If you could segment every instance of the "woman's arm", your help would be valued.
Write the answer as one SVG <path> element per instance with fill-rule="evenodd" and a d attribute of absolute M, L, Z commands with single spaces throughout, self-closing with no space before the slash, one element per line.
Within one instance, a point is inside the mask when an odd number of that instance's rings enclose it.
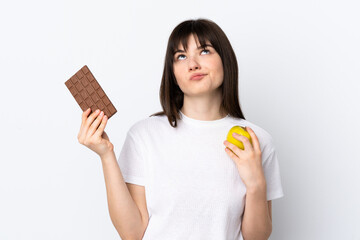
<path fill-rule="evenodd" d="M 144 233 L 146 228 L 142 220 L 141 214 L 129 191 L 121 173 L 119 166 L 116 160 L 115 154 L 113 151 L 105 156 L 101 157 L 107 193 L 108 206 L 111 220 L 117 231 L 122 239 L 142 239 Z"/>
<path fill-rule="evenodd" d="M 233 133 L 233 137 L 244 143 L 244 150 L 226 140 L 224 143 L 227 146 L 225 150 L 234 161 L 238 169 L 241 178 L 245 185 L 247 190 L 246 197 L 245 208 L 242 221 L 241 229 L 244 240 L 267 240 L 272 231 L 272 222 L 270 217 L 266 195 L 267 193 L 266 188 L 266 181 L 262 164 L 262 154 L 259 141 L 255 133 L 250 127 L 246 127 L 247 132 L 250 134 L 252 142 L 245 136 Z"/>
<path fill-rule="evenodd" d="M 260 187 L 252 189 L 247 189 L 246 197 L 245 208 L 242 221 L 241 229 L 244 240 L 267 240 L 272 232 L 272 222 L 268 205 L 266 198 L 266 184 L 262 184 Z"/>

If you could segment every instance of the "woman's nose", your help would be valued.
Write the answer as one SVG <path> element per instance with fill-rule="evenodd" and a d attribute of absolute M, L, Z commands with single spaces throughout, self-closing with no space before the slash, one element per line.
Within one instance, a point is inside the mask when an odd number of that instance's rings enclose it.
<path fill-rule="evenodd" d="M 200 69 L 200 65 L 194 58 L 190 58 L 189 61 L 189 70 L 191 70 Z"/>

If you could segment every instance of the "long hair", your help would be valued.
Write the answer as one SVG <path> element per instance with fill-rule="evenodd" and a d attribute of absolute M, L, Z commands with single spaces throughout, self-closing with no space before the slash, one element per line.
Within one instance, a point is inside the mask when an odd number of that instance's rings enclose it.
<path fill-rule="evenodd" d="M 160 100 L 163 111 L 152 114 L 148 117 L 163 115 L 166 115 L 171 126 L 175 128 L 177 127 L 177 121 L 180 117 L 179 110 L 183 107 L 184 94 L 177 84 L 173 69 L 174 53 L 177 49 L 180 41 L 186 52 L 188 37 L 193 33 L 199 40 L 201 46 L 205 45 L 207 39 L 210 42 L 221 58 L 224 72 L 224 77 L 222 85 L 218 88 L 221 88 L 222 96 L 220 112 L 224 112 L 235 118 L 245 119 L 240 106 L 238 95 L 238 66 L 235 54 L 231 45 L 227 37 L 221 28 L 217 24 L 210 20 L 202 18 L 193 20 L 191 19 L 183 22 L 176 26 L 169 37 L 166 53 L 163 72 L 159 94 L 160 96 Z"/>

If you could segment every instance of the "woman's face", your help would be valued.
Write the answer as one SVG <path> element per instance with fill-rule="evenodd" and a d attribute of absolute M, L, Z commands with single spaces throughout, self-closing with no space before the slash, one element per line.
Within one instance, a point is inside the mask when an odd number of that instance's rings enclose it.
<path fill-rule="evenodd" d="M 210 45 L 204 48 L 197 49 L 200 44 L 199 42 L 198 45 L 193 35 L 189 35 L 189 39 L 187 52 L 183 52 L 184 48 L 180 45 L 178 49 L 183 51 L 174 53 L 174 60 L 173 67 L 176 80 L 180 88 L 185 95 L 192 96 L 197 96 L 211 93 L 219 87 L 223 82 L 223 70 L 222 61 L 220 56 L 211 45 L 209 41 L 205 42 Z M 197 73 L 206 74 L 201 80 L 191 80 L 192 75 Z"/>

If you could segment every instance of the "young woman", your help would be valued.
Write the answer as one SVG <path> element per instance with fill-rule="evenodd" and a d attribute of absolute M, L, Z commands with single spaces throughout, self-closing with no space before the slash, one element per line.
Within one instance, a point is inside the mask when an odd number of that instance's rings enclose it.
<path fill-rule="evenodd" d="M 169 38 L 165 59 L 165 63 L 160 90 L 160 99 L 163 110 L 137 122 L 128 130 L 123 147 L 117 160 L 115 155 L 113 146 L 104 130 L 108 119 L 102 113 L 94 112 L 88 118 L 89 110 L 83 113 L 81 127 L 78 137 L 80 143 L 85 145 L 97 153 L 101 158 L 105 179 L 110 217 L 117 231 L 122 239 L 170 240 L 201 239 L 227 240 L 240 239 L 268 239 L 272 231 L 271 200 L 284 196 L 282 188 L 278 162 L 274 144 L 271 135 L 260 127 L 246 120 L 240 107 L 238 96 L 238 68 L 235 54 L 227 37 L 218 25 L 208 19 L 186 20 L 176 26 Z M 245 136 L 233 136 L 244 144 L 244 151 L 226 140 L 229 129 L 235 125 L 246 127 L 252 139 L 252 144 Z"/>

